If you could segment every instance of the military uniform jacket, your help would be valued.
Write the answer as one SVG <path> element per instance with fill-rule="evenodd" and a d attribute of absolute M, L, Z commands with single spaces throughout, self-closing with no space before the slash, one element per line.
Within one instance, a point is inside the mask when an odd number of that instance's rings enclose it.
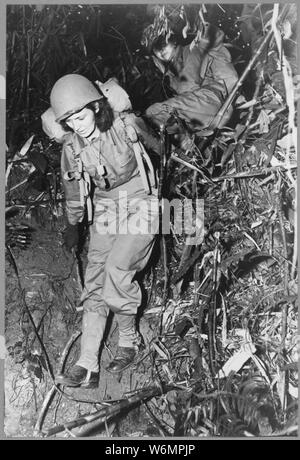
<path fill-rule="evenodd" d="M 133 126 L 140 140 L 147 148 L 158 152 L 159 146 L 158 140 L 151 134 L 141 118 L 136 117 L 133 113 L 116 114 L 112 127 L 108 131 L 100 133 L 100 137 L 91 142 L 79 136 L 75 133 L 71 133 L 66 139 L 63 146 L 61 161 L 61 175 L 65 192 L 67 217 L 70 223 L 74 225 L 83 219 L 87 200 L 91 190 L 90 179 L 95 186 L 94 201 L 103 198 L 117 199 L 120 190 L 125 191 L 132 195 L 143 189 L 139 170 L 131 141 L 127 137 L 126 126 Z"/>

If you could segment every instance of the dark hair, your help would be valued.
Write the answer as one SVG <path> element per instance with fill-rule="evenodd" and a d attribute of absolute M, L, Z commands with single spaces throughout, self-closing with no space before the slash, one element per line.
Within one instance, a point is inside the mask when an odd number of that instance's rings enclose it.
<path fill-rule="evenodd" d="M 153 41 L 151 51 L 152 53 L 161 51 L 162 49 L 170 43 L 175 45 L 176 47 L 178 43 L 178 42 L 177 38 L 175 34 L 169 35 L 171 36 L 167 38 L 167 35 L 165 34 L 159 36 Z"/>
<path fill-rule="evenodd" d="M 94 102 L 89 103 L 86 107 L 89 108 L 94 111 L 96 124 L 101 132 L 104 132 L 110 129 L 113 123 L 114 119 L 114 115 L 113 110 L 110 105 L 107 98 L 103 96 L 103 98 L 95 102 L 98 102 L 99 108 L 98 112 L 96 112 L 96 103 Z"/>
<path fill-rule="evenodd" d="M 100 131 L 100 132 L 104 132 L 110 129 L 113 123 L 114 119 L 114 115 L 113 110 L 110 105 L 106 97 L 104 95 L 101 99 L 88 103 L 85 107 L 81 108 L 78 112 L 82 110 L 83 108 L 87 108 L 93 111 L 95 115 L 95 120 L 96 124 Z M 65 119 L 60 122 L 63 128 L 67 131 L 73 131 L 67 124 Z M 96 112 L 96 104 L 98 104 L 99 108 L 98 112 Z"/>

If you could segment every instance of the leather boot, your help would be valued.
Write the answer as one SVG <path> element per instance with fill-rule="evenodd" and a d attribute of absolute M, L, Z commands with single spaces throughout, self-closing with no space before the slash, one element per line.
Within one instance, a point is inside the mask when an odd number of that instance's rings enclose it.
<path fill-rule="evenodd" d="M 135 321 L 136 319 L 135 315 L 125 315 L 117 314 L 116 317 L 118 323 L 119 329 L 119 344 L 117 349 L 116 354 L 113 360 L 108 366 L 106 370 L 112 373 L 118 373 L 123 371 L 133 364 L 138 354 L 141 341 L 138 333 L 136 329 Z"/>
<path fill-rule="evenodd" d="M 131 347 L 121 347 L 119 346 L 116 352 L 116 354 L 113 360 L 107 367 L 106 369 L 108 372 L 115 373 L 119 373 L 123 371 L 133 364 L 138 353 L 138 349 Z"/>
<path fill-rule="evenodd" d="M 98 387 L 99 377 L 99 372 L 92 372 L 78 365 L 74 365 L 69 371 L 63 374 L 57 375 L 55 379 L 56 384 L 60 384 L 64 385 L 68 387 L 79 387 L 89 389 Z"/>

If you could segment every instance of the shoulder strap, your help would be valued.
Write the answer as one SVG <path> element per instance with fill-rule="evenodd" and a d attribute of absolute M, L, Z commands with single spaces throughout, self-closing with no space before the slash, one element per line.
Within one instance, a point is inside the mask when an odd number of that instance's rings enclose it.
<path fill-rule="evenodd" d="M 68 181 L 73 180 L 77 180 L 79 185 L 80 195 L 80 202 L 83 207 L 86 206 L 87 212 L 88 222 L 91 223 L 92 221 L 92 205 L 90 196 L 91 186 L 91 182 L 89 174 L 83 170 L 83 165 L 80 154 L 83 145 L 82 141 L 79 137 L 74 135 L 68 144 L 72 151 L 73 157 L 76 163 L 76 171 L 66 171 L 64 174 L 64 179 Z"/>
<path fill-rule="evenodd" d="M 156 183 L 154 169 L 151 161 L 143 145 L 140 141 L 136 130 L 132 123 L 128 123 L 128 119 L 123 113 L 120 117 L 124 124 L 125 139 L 129 147 L 133 149 L 138 166 L 141 177 L 145 191 L 150 195 L 151 193 L 152 195 L 151 182 L 147 173 L 143 159 L 145 159 L 146 162 L 153 180 L 154 185 Z"/>

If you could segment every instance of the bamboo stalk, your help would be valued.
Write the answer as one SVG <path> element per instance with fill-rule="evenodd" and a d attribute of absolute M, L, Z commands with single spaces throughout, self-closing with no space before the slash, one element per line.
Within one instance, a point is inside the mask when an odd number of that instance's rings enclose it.
<path fill-rule="evenodd" d="M 219 250 L 219 234 L 220 233 L 216 232 L 216 239 L 217 237 L 216 245 L 214 251 L 213 274 L 213 287 L 210 304 L 209 303 L 208 322 L 208 326 L 209 358 L 212 375 L 215 375 L 216 371 L 215 365 L 216 355 L 216 344 L 215 340 L 216 328 L 216 318 L 217 298 L 218 280 Z"/>
<path fill-rule="evenodd" d="M 164 274 L 164 284 L 163 289 L 162 304 L 164 305 L 167 300 L 168 296 L 168 285 L 169 275 L 169 271 L 167 263 L 167 258 L 168 260 L 167 254 L 167 250 L 166 239 L 164 235 L 162 235 L 162 252 L 163 256 Z"/>
<path fill-rule="evenodd" d="M 89 428 L 93 429 L 104 423 L 113 417 L 120 414 L 123 411 L 132 409 L 134 406 L 161 394 L 169 391 L 174 388 L 170 386 L 166 386 L 164 389 L 157 387 L 150 387 L 143 389 L 137 394 L 123 400 L 115 405 L 103 408 L 91 414 L 87 414 L 70 422 L 56 426 L 48 430 L 45 434 L 46 438 L 52 436 L 68 429 L 69 430 L 85 425 L 84 432 L 86 432 L 86 425 L 89 424 Z M 78 437 L 82 437 L 79 429 L 76 434 Z"/>
<path fill-rule="evenodd" d="M 296 127 L 294 122 L 295 118 L 295 110 L 294 91 L 292 77 L 292 73 L 289 62 L 286 58 L 284 51 L 282 47 L 282 39 L 279 31 L 277 27 L 279 6 L 277 2 L 273 8 L 272 26 L 272 30 L 274 35 L 275 41 L 277 45 L 279 54 L 281 55 L 281 69 L 283 76 L 285 88 L 286 96 L 286 102 L 288 109 L 288 121 L 289 131 L 292 135 L 293 143 L 296 149 L 297 141 L 297 134 Z M 289 157 L 291 145 L 291 139 L 292 138 L 288 137 L 287 157 L 287 163 L 290 163 L 290 159 Z M 292 177 L 290 171 L 288 171 L 288 175 L 291 182 L 295 187 L 295 182 Z"/>
<path fill-rule="evenodd" d="M 298 257 L 297 244 L 298 246 L 298 235 L 297 231 L 298 227 L 297 217 L 296 215 L 294 226 L 294 235 L 293 254 L 292 262 L 291 275 L 291 280 L 293 280 L 295 276 L 296 270 L 297 261 Z M 296 210 L 297 208 L 297 187 L 295 187 L 295 196 Z"/>
<path fill-rule="evenodd" d="M 166 148 L 165 141 L 166 143 L 165 134 L 165 126 L 161 124 L 160 129 L 160 166 L 159 183 L 158 190 L 159 212 L 160 227 L 163 231 L 163 214 L 164 212 L 162 198 L 163 200 L 163 184 L 165 175 L 166 157 Z M 167 253 L 166 240 L 165 236 L 162 230 L 162 237 L 161 244 L 163 260 L 164 274 L 164 282 L 162 300 L 162 311 L 166 303 L 168 296 L 169 271 L 167 264 Z M 163 325 L 162 323 L 163 315 L 161 315 L 160 328 L 160 334 L 162 333 L 162 329 Z"/>
<path fill-rule="evenodd" d="M 284 276 L 283 280 L 284 284 L 284 296 L 288 296 L 288 276 L 289 272 L 287 258 L 288 260 L 287 246 L 286 235 L 283 220 L 283 214 L 281 201 L 280 197 L 281 183 L 281 177 L 280 177 L 278 186 L 277 205 L 277 211 L 282 239 L 283 247 L 283 255 L 285 260 L 284 265 Z M 286 347 L 287 326 L 288 310 L 288 304 L 285 302 L 282 308 L 281 327 L 281 341 L 280 352 L 281 356 L 280 359 L 282 360 L 281 367 L 284 367 L 287 352 Z M 284 413 L 284 417 L 286 416 L 286 412 L 285 412 L 287 400 L 287 372 L 287 370 L 280 371 L 282 381 L 281 396 L 282 406 Z"/>
<path fill-rule="evenodd" d="M 165 151 L 165 126 L 161 124 L 160 129 L 160 168 L 159 175 L 158 194 L 158 198 L 159 202 L 161 202 L 162 196 L 163 183 L 165 171 L 165 162 L 166 158 Z"/>
<path fill-rule="evenodd" d="M 250 61 L 239 79 L 234 86 L 231 92 L 228 96 L 223 105 L 218 112 L 215 117 L 212 123 L 213 126 L 219 127 L 221 121 L 224 116 L 225 112 L 226 112 L 233 101 L 239 89 L 242 85 L 248 74 L 269 42 L 272 37 L 274 32 L 273 28 L 271 28 L 265 36 L 258 49 Z M 283 6 L 280 14 L 278 15 L 277 22 L 281 21 L 287 13 L 289 5 L 287 4 Z"/>

